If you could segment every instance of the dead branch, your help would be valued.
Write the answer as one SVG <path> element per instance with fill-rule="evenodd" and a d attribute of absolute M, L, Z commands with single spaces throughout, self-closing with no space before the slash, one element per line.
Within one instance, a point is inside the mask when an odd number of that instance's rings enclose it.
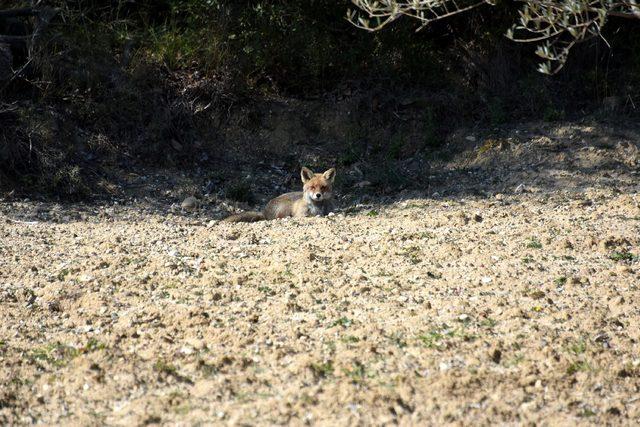
<path fill-rule="evenodd" d="M 16 49 L 28 49 L 28 60 L 18 69 L 12 72 L 8 77 L 3 73 L 0 77 L 5 80 L 0 88 L 0 92 L 4 91 L 12 81 L 21 76 L 33 60 L 33 55 L 32 48 L 46 29 L 53 18 L 57 13 L 56 9 L 46 7 L 38 10 L 27 8 L 0 11 L 0 18 L 15 17 L 26 17 L 35 16 L 36 20 L 32 34 L 26 35 L 0 35 L 0 46 L 9 46 L 8 53 L 5 52 L 3 66 L 11 71 L 12 63 L 11 48 Z"/>

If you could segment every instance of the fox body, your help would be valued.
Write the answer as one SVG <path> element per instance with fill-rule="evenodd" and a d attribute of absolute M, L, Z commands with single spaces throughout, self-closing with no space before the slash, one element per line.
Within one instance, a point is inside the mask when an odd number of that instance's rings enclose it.
<path fill-rule="evenodd" d="M 247 212 L 231 216 L 225 219 L 226 222 L 251 222 L 289 217 L 324 216 L 331 212 L 334 208 L 332 189 L 336 172 L 334 167 L 321 174 L 312 172 L 309 168 L 303 167 L 301 171 L 301 177 L 303 184 L 303 191 L 287 193 L 279 196 L 269 201 L 263 212 Z"/>

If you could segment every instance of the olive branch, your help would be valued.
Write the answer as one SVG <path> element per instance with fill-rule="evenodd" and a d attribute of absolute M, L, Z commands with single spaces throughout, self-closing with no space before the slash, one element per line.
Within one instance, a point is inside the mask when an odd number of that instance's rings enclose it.
<path fill-rule="evenodd" d="M 572 47 L 577 43 L 596 36 L 601 37 L 601 32 L 609 16 L 640 19 L 640 3 L 636 0 L 563 0 L 557 1 L 535 0 L 521 0 L 522 6 L 519 11 L 519 18 L 504 35 L 515 42 L 532 43 L 539 43 L 535 53 L 543 60 L 537 69 L 544 74 L 555 74 L 565 65 Z M 356 27 L 369 31 L 378 31 L 398 19 L 405 16 L 418 20 L 420 24 L 417 31 L 433 22 L 481 7 L 497 5 L 495 0 L 351 0 L 357 9 L 347 11 L 347 19 Z"/>

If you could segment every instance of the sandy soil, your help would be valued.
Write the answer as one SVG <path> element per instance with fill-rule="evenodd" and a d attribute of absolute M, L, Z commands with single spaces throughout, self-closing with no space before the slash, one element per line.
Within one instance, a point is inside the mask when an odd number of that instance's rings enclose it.
<path fill-rule="evenodd" d="M 144 198 L 90 205 L 66 205 L 10 199 L 0 203 L 0 424 L 148 424 L 297 425 L 418 424 L 638 424 L 640 420 L 640 213 L 638 134 L 575 125 L 541 130 L 522 129 L 502 139 L 459 138 L 470 149 L 430 170 L 432 184 L 422 192 L 404 192 L 391 199 L 345 194 L 342 211 L 330 217 L 238 224 L 218 223 L 225 206 L 204 200 L 200 209 L 189 213 L 148 204 Z"/>

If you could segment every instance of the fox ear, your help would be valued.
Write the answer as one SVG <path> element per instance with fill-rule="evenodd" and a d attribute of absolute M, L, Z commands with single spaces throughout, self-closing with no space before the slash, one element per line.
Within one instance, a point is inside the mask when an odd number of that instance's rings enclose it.
<path fill-rule="evenodd" d="M 331 168 L 323 173 L 323 177 L 327 180 L 331 182 L 333 182 L 335 178 L 336 173 L 336 169 L 335 168 Z"/>
<path fill-rule="evenodd" d="M 310 170 L 310 169 L 306 167 L 302 167 L 301 174 L 301 178 L 303 183 L 305 183 L 309 180 L 315 176 L 314 172 Z"/>

